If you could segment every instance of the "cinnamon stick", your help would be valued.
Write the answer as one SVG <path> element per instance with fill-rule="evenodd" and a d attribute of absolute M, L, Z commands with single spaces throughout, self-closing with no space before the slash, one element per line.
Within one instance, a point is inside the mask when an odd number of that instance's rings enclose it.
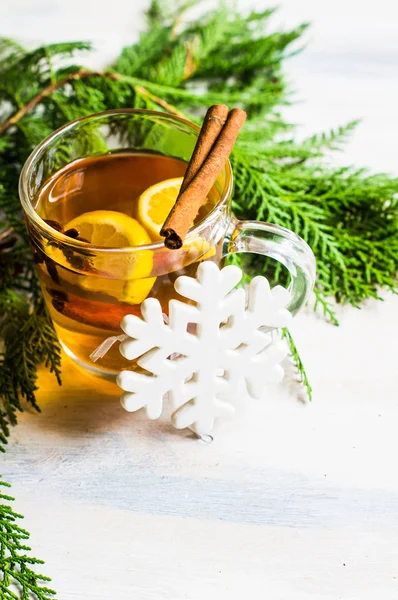
<path fill-rule="evenodd" d="M 203 163 L 208 156 L 228 117 L 229 110 L 226 105 L 218 104 L 220 105 L 212 105 L 208 110 L 206 114 L 193 152 L 182 182 L 178 197 L 184 192 L 198 172 Z M 160 232 L 161 235 L 166 237 L 165 243 L 166 247 L 170 247 L 170 240 L 164 229 L 168 221 L 167 219 Z M 169 220 L 177 208 L 173 207 L 168 216 Z M 179 201 L 177 197 L 176 203 Z M 176 248 L 181 246 L 174 246 Z"/>
<path fill-rule="evenodd" d="M 184 177 L 180 190 L 179 195 L 186 189 L 193 179 L 208 156 L 228 117 L 229 110 L 226 105 L 219 104 L 211 106 L 208 110 L 205 116 L 196 144 L 186 171 Z"/>
<path fill-rule="evenodd" d="M 53 289 L 46 288 L 51 298 L 52 307 L 58 312 L 74 321 L 87 325 L 111 331 L 116 331 L 120 330 L 120 323 L 123 317 L 127 314 L 140 314 L 140 310 L 138 306 L 134 306 L 126 303 L 114 305 L 110 308 L 108 304 L 65 294 L 64 292 Z"/>
<path fill-rule="evenodd" d="M 210 190 L 229 156 L 241 128 L 246 118 L 246 112 L 238 108 L 230 111 L 226 122 L 211 148 L 209 152 L 204 152 L 202 147 L 208 148 L 210 139 L 207 125 L 204 132 L 199 135 L 197 146 L 200 146 L 200 150 L 195 148 L 191 161 L 197 165 L 201 156 L 206 156 L 195 175 L 189 180 L 187 186 L 183 184 L 176 202 L 169 214 L 160 232 L 165 239 L 166 248 L 175 249 L 180 248 L 187 233 L 199 209 L 203 205 Z M 191 173 L 193 169 L 188 167 L 187 171 Z"/>

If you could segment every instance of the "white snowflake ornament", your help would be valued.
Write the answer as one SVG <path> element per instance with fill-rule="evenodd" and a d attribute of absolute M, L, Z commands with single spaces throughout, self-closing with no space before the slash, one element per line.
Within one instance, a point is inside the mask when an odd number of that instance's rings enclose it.
<path fill-rule="evenodd" d="M 244 381 L 250 395 L 258 399 L 262 394 L 266 383 L 280 381 L 284 375 L 280 363 L 287 354 L 286 346 L 271 330 L 286 326 L 292 317 L 286 307 L 290 300 L 290 292 L 279 285 L 271 290 L 267 279 L 261 276 L 253 278 L 246 293 L 243 288 L 234 289 L 242 278 L 242 271 L 236 266 L 227 266 L 220 270 L 213 262 L 203 262 L 198 266 L 196 278 L 181 276 L 175 282 L 175 290 L 192 303 L 170 300 L 168 322 L 165 322 L 160 303 L 154 298 L 146 299 L 141 306 L 142 318 L 129 314 L 121 321 L 121 327 L 127 336 L 120 345 L 120 353 L 129 360 L 138 359 L 137 364 L 148 373 L 125 370 L 118 374 L 117 383 L 124 391 L 121 397 L 122 406 L 128 411 L 146 410 L 148 418 L 155 419 L 161 415 L 164 399 L 167 393 L 173 410 L 172 423 L 177 428 L 191 428 L 199 437 L 211 433 L 216 418 L 230 416 L 234 411 L 233 401 Z"/>

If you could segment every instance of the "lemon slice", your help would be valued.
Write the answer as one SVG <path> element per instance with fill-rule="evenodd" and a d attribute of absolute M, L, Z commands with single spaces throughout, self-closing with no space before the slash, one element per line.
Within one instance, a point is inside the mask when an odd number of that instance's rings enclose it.
<path fill-rule="evenodd" d="M 200 237 L 192 241 L 184 243 L 183 248 L 186 252 L 185 256 L 185 260 L 186 264 L 190 264 L 194 262 L 200 262 L 211 258 L 216 255 L 216 250 L 215 246 L 210 247 L 209 242 L 203 238 Z"/>
<path fill-rule="evenodd" d="M 65 230 L 72 229 L 76 229 L 79 233 L 79 237 L 85 239 L 93 245 L 111 248 L 119 248 L 143 245 L 151 242 L 150 238 L 147 232 L 137 220 L 123 213 L 109 210 L 98 210 L 84 213 L 73 219 L 64 227 Z"/>
<path fill-rule="evenodd" d="M 146 189 L 141 195 L 138 200 L 138 218 L 140 222 L 146 229 L 149 233 L 153 241 L 157 241 L 162 239 L 159 233 L 162 225 L 176 201 L 183 179 L 183 177 L 164 180 Z"/>
<path fill-rule="evenodd" d="M 146 298 L 156 279 L 149 276 L 152 270 L 153 262 L 153 252 L 146 250 L 140 251 L 138 250 L 125 256 L 104 254 L 97 254 L 93 259 L 93 264 L 96 270 L 107 272 L 113 275 L 115 279 L 92 275 L 80 276 L 78 285 L 89 291 L 107 293 L 122 301 L 137 305 Z M 76 229 L 79 233 L 79 237 L 86 239 L 91 244 L 107 248 L 114 248 L 135 247 L 151 243 L 150 237 L 142 225 L 135 219 L 120 212 L 104 210 L 99 210 L 82 214 L 70 221 L 64 229 Z M 125 274 L 127 270 L 128 279 L 117 278 L 121 273 Z"/>

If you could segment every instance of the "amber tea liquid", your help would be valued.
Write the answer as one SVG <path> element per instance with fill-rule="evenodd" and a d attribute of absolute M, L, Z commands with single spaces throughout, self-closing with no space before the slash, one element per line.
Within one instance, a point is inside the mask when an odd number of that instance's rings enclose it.
<path fill-rule="evenodd" d="M 121 333 L 119 323 L 126 314 L 140 314 L 139 304 L 126 299 L 126 285 L 131 285 L 129 261 L 137 259 L 128 254 L 115 253 L 114 258 L 104 260 L 89 255 L 76 256 L 59 248 L 56 244 L 47 241 L 47 251 L 40 250 L 32 236 L 32 244 L 41 284 L 59 337 L 64 348 L 77 362 L 90 363 L 89 356 L 104 339 Z M 62 169 L 47 181 L 40 191 L 35 208 L 38 214 L 55 228 L 64 231 L 69 222 L 84 213 L 100 210 L 112 210 L 137 219 L 137 199 L 150 186 L 167 179 L 183 176 L 187 164 L 180 160 L 155 154 L 120 153 L 79 160 Z M 178 296 L 173 287 L 176 277 L 183 274 L 194 276 L 199 260 L 213 260 L 219 263 L 221 256 L 220 243 L 211 247 L 197 240 L 190 246 L 184 246 L 183 251 L 166 250 L 146 251 L 146 264 L 151 260 L 151 270 L 138 285 L 138 290 L 146 289 L 145 296 L 158 298 L 166 315 L 169 300 Z M 95 364 L 109 374 L 118 372 L 122 368 L 131 367 L 131 363 L 122 358 L 116 345 Z M 194 224 L 201 221 L 221 198 L 215 186 L 208 196 L 208 201 L 200 210 Z M 133 285 L 137 287 L 137 268 L 132 275 Z M 94 246 L 101 246 L 101 239 L 95 239 Z M 72 231 L 70 235 L 76 237 L 80 232 Z"/>

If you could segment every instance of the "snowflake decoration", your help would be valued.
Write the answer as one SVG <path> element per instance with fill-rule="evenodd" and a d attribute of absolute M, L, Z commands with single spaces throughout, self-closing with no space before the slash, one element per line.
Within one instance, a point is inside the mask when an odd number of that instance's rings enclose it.
<path fill-rule="evenodd" d="M 279 363 L 286 355 L 286 345 L 271 330 L 288 325 L 291 315 L 286 307 L 290 300 L 290 292 L 279 285 L 271 290 L 267 278 L 260 276 L 252 280 L 247 291 L 236 287 L 242 278 L 242 270 L 235 266 L 227 266 L 220 270 L 213 262 L 204 262 L 198 266 L 196 278 L 181 276 L 175 282 L 176 291 L 193 303 L 186 303 L 176 300 L 170 300 L 168 323 L 165 322 L 160 303 L 154 298 L 146 299 L 141 306 L 142 318 L 128 314 L 121 322 L 121 327 L 127 336 L 120 345 L 120 353 L 129 360 L 138 359 L 138 365 L 148 373 L 125 370 L 118 374 L 117 383 L 126 392 L 121 395 L 122 406 L 128 411 L 136 411 L 145 407 L 148 418 L 155 419 L 161 415 L 165 396 L 167 393 L 173 409 L 172 422 L 176 428 L 190 428 L 199 435 L 209 434 L 216 418 L 229 416 L 235 411 L 232 402 L 244 381 L 250 396 L 260 398 L 266 383 L 280 381 L 283 376 L 283 370 Z"/>

